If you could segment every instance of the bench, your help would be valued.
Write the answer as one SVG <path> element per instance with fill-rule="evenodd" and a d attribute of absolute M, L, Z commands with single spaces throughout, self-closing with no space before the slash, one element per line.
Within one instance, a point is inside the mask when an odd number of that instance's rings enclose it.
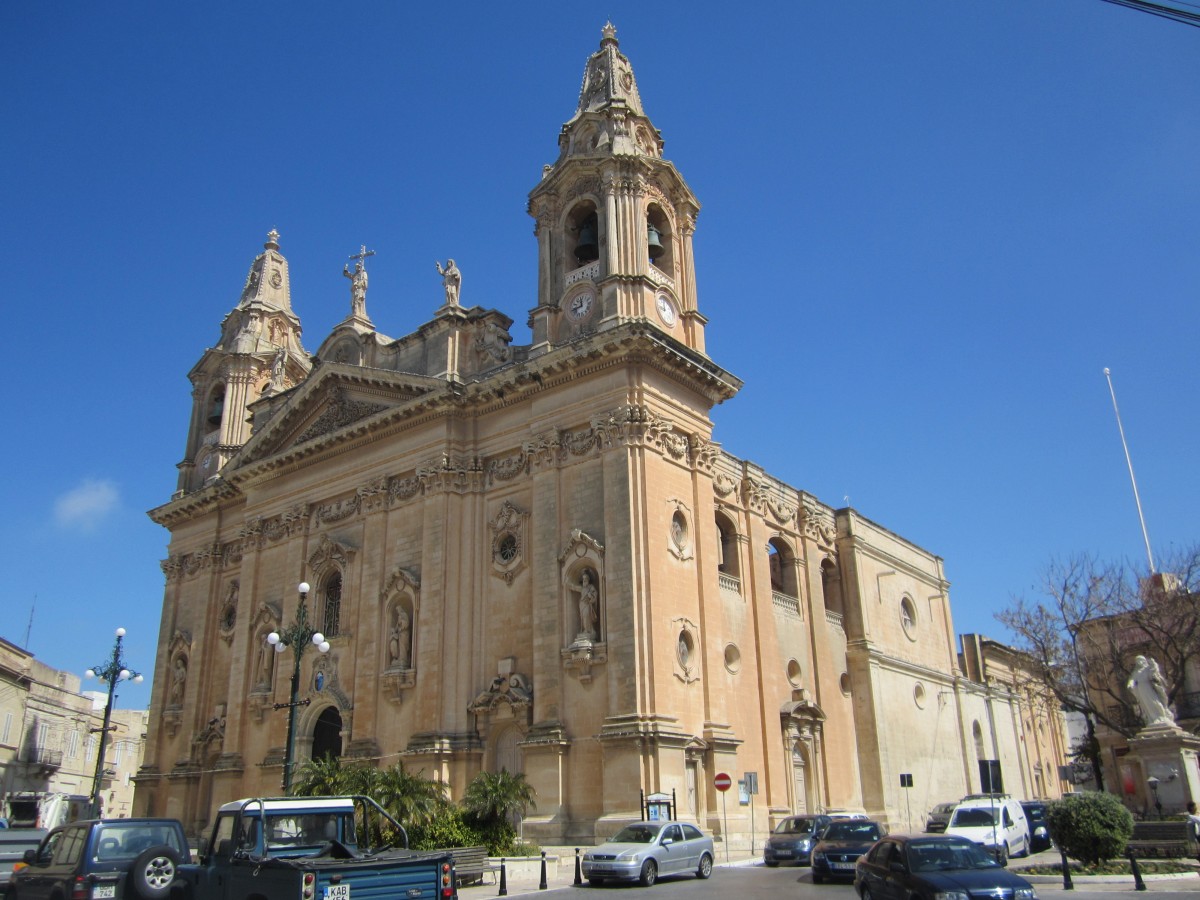
<path fill-rule="evenodd" d="M 452 857 L 459 886 L 482 883 L 484 874 L 490 874 L 494 884 L 499 867 L 488 863 L 488 849 L 485 845 L 462 848 L 453 848 L 446 850 Z"/>
<path fill-rule="evenodd" d="M 1171 821 L 1135 822 L 1132 836 L 1128 842 L 1126 852 L 1140 858 L 1171 858 L 1196 857 L 1200 856 L 1200 848 L 1191 822 L 1185 821 Z"/>

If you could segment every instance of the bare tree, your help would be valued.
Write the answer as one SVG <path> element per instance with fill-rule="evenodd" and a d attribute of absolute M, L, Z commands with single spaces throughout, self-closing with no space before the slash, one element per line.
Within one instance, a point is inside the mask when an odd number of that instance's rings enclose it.
<path fill-rule="evenodd" d="M 1017 598 L 995 617 L 1012 632 L 1014 647 L 1028 656 L 1030 677 L 1050 691 L 1065 710 L 1083 714 L 1088 727 L 1084 743 L 1098 787 L 1104 788 L 1095 730 L 1098 724 L 1129 738 L 1142 726 L 1137 705 L 1125 686 L 1137 654 L 1153 657 L 1161 667 L 1171 703 L 1176 705 L 1179 717 L 1195 717 L 1200 710 L 1194 710 L 1185 685 L 1189 659 L 1200 656 L 1200 546 L 1194 546 L 1165 559 L 1161 574 L 1147 575 L 1128 564 L 1105 563 L 1087 554 L 1047 565 L 1037 600 Z"/>

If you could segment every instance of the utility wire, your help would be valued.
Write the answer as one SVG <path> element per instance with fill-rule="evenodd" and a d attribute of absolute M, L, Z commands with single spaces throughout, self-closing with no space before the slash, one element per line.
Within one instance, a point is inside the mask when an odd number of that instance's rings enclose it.
<path fill-rule="evenodd" d="M 1106 2 L 1125 7 L 1196 27 L 1200 27 L 1200 11 L 1194 12 L 1145 0 L 1103 0 Z M 1185 4 L 1184 5 L 1199 10 L 1194 4 Z"/>

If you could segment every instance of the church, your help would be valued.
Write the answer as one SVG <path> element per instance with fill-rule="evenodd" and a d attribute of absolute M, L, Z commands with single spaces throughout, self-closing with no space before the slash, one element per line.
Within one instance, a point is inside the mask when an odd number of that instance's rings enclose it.
<path fill-rule="evenodd" d="M 325 754 L 405 767 L 446 782 L 455 800 L 479 770 L 522 772 L 537 792 L 523 834 L 543 844 L 594 843 L 641 814 L 643 797 L 671 796 L 679 816 L 740 847 L 790 813 L 843 810 L 919 828 L 926 807 L 979 788 L 978 760 L 1001 759 L 1011 793 L 1057 795 L 1061 785 L 1034 781 L 1037 729 L 1014 685 L 974 682 L 960 662 L 942 559 L 849 508 L 835 508 L 724 450 L 714 436 L 711 409 L 736 397 L 742 382 L 705 353 L 706 318 L 697 298 L 693 242 L 699 205 L 643 107 L 633 70 L 609 24 L 586 64 L 576 109 L 559 133 L 559 155 L 528 196 L 536 237 L 537 296 L 528 305 L 529 344 L 513 343 L 509 314 L 460 303 L 461 274 L 453 259 L 441 266 L 445 302 L 413 333 L 396 339 L 377 332 L 368 311 L 367 250 L 346 270 L 350 312 L 311 354 L 302 346 L 280 234 L 271 231 L 214 346 L 191 369 L 192 413 L 176 493 L 149 515 L 170 534 L 149 735 L 134 802 L 137 814 L 177 816 L 197 835 L 219 805 L 237 797 L 278 794 L 292 745 L 297 764 Z M 319 647 L 283 646 L 301 618 L 323 637 Z M 741 785 L 724 797 L 713 784 L 720 773 Z"/>

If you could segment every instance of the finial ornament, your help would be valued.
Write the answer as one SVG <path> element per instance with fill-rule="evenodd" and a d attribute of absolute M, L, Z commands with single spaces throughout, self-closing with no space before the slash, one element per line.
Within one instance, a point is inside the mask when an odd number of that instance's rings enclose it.
<path fill-rule="evenodd" d="M 360 245 L 360 253 L 348 257 L 356 262 L 354 270 L 350 270 L 348 264 L 344 266 L 343 275 L 351 280 L 352 305 L 352 316 L 366 318 L 365 303 L 365 298 L 368 285 L 368 277 L 365 268 L 365 258 L 375 255 L 375 251 L 369 251 L 364 245 Z"/>
<path fill-rule="evenodd" d="M 263 248 L 267 249 L 274 250 L 279 250 L 279 240 L 280 234 L 276 229 L 272 228 L 268 233 L 267 237 L 267 241 Z"/>
<path fill-rule="evenodd" d="M 616 34 L 616 29 L 609 20 L 602 29 L 602 42 L 612 41 L 613 43 L 617 43 Z"/>

